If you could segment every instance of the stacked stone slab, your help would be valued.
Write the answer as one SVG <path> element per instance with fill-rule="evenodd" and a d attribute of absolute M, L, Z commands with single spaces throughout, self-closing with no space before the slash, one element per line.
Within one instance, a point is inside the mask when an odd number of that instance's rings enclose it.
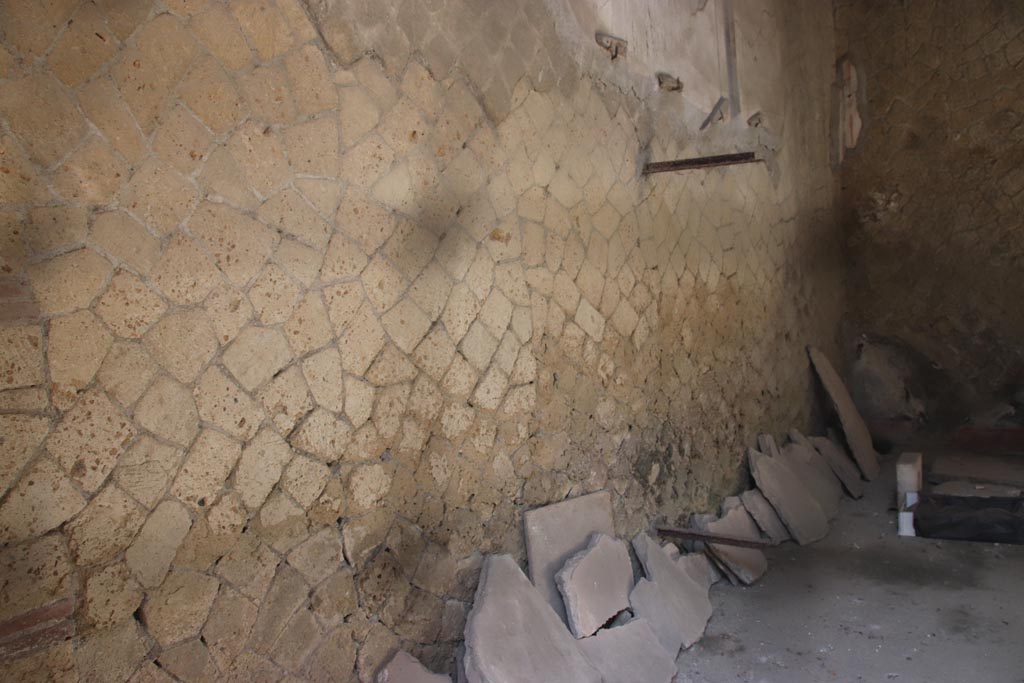
<path fill-rule="evenodd" d="M 404 651 L 399 651 L 394 656 L 380 671 L 377 676 L 377 683 L 451 683 L 451 676 L 432 673 L 413 656 Z"/>
<path fill-rule="evenodd" d="M 604 534 L 594 534 L 586 548 L 570 558 L 556 575 L 556 581 L 564 601 L 569 627 L 578 639 L 592 635 L 607 622 L 629 606 L 629 593 L 633 583 L 633 573 L 627 545 Z"/>
<path fill-rule="evenodd" d="M 767 570 L 767 560 L 763 552 L 757 549 L 716 543 L 709 543 L 707 548 L 717 561 L 727 569 L 730 576 L 734 576 L 739 582 L 749 585 L 757 581 Z M 731 506 L 721 518 L 701 525 L 704 531 L 719 535 L 752 540 L 760 540 L 761 536 L 755 523 L 744 506 Z"/>
<path fill-rule="evenodd" d="M 759 488 L 775 509 L 793 537 L 799 544 L 806 544 L 819 540 L 825 536 L 828 530 L 828 519 L 820 505 L 801 482 L 799 474 L 795 472 L 779 457 L 771 457 L 754 449 L 748 449 L 748 459 L 751 472 Z"/>

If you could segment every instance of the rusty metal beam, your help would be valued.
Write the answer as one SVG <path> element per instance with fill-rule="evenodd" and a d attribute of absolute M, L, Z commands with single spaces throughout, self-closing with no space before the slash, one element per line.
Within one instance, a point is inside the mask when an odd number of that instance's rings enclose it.
<path fill-rule="evenodd" d="M 684 529 L 660 526 L 655 528 L 656 532 L 661 535 L 709 543 L 759 549 L 769 548 L 771 544 L 754 540 L 699 531 L 691 529 Z"/>
<path fill-rule="evenodd" d="M 740 164 L 753 163 L 759 161 L 754 152 L 742 152 L 738 153 L 656 162 L 651 162 L 644 165 L 642 175 L 666 172 L 671 172 Z"/>

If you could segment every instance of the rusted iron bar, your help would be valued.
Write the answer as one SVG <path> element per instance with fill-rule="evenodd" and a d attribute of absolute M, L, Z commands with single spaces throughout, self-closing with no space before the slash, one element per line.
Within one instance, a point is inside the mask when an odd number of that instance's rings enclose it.
<path fill-rule="evenodd" d="M 759 549 L 768 548 L 770 544 L 749 539 L 710 533 L 689 529 L 682 529 L 670 527 L 656 527 L 656 532 L 661 535 L 685 539 L 717 544 Z"/>
<path fill-rule="evenodd" d="M 643 174 L 646 175 L 655 173 L 670 172 L 739 164 L 753 163 L 759 161 L 754 152 L 742 152 L 738 153 L 656 162 L 651 162 L 644 165 Z"/>

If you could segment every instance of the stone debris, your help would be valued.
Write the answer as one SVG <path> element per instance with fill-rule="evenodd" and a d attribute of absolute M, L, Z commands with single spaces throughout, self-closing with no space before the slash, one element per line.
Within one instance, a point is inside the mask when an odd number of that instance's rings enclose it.
<path fill-rule="evenodd" d="M 451 683 L 452 679 L 448 675 L 432 673 L 413 656 L 400 649 L 394 656 L 379 672 L 376 679 L 377 683 Z"/>
<path fill-rule="evenodd" d="M 570 629 L 577 638 L 584 638 L 593 634 L 618 613 L 629 607 L 629 593 L 633 583 L 633 573 L 628 548 L 623 542 L 603 534 L 594 534 L 586 548 L 570 558 L 556 576 L 556 581 L 563 599 Z"/>
<path fill-rule="evenodd" d="M 841 488 L 827 464 L 812 446 L 807 446 L 791 441 L 783 447 L 779 459 L 798 475 L 801 482 L 818 503 L 828 519 L 833 519 L 838 513 Z"/>
<path fill-rule="evenodd" d="M 763 552 L 756 549 L 721 544 L 709 543 L 708 550 L 741 582 L 748 585 L 757 581 L 767 570 L 767 561 Z M 720 518 L 702 526 L 702 530 L 712 533 L 760 541 L 760 533 L 753 519 L 743 506 L 732 508 Z"/>
<path fill-rule="evenodd" d="M 646 620 L 641 618 L 633 620 L 624 625 L 599 631 L 596 635 L 579 641 L 581 650 L 601 674 L 605 683 L 671 683 L 677 671 L 673 657 L 666 652 Z"/>
<path fill-rule="evenodd" d="M 674 657 L 680 647 L 690 647 L 700 639 L 712 612 L 712 608 L 708 595 L 708 588 L 666 555 L 659 545 L 646 534 L 642 533 L 634 537 L 632 544 L 647 577 L 646 582 L 640 581 L 630 595 L 630 603 L 637 617 L 646 618 L 668 652 Z"/>
<path fill-rule="evenodd" d="M 676 558 L 676 564 L 680 567 L 692 578 L 708 590 L 715 583 L 723 577 L 714 564 L 705 553 L 690 553 Z"/>
<path fill-rule="evenodd" d="M 808 352 L 811 362 L 837 413 L 847 442 L 858 466 L 866 479 L 873 480 L 879 473 L 878 457 L 873 445 L 870 433 L 864 421 L 856 407 L 845 385 L 825 355 L 813 346 L 808 346 Z"/>
<path fill-rule="evenodd" d="M 860 472 L 853 461 L 848 457 L 843 446 L 831 438 L 825 437 L 810 437 L 810 441 L 832 469 L 832 471 L 842 484 L 847 493 L 854 498 L 860 498 L 864 492 L 864 487 Z"/>
<path fill-rule="evenodd" d="M 792 539 L 792 537 L 775 510 L 759 489 L 753 489 L 740 494 L 744 506 L 764 535 L 775 545 Z"/>
<path fill-rule="evenodd" d="M 491 555 L 484 560 L 473 608 L 469 614 L 465 631 L 465 670 L 468 683 L 511 683 L 515 681 L 558 681 L 562 683 L 601 683 L 603 677 L 587 660 L 573 637 L 539 591 L 529 581 L 510 555 Z"/>
<path fill-rule="evenodd" d="M 819 540 L 827 534 L 828 528 L 827 517 L 817 502 L 801 482 L 798 475 L 780 459 L 770 457 L 756 450 L 750 449 L 747 454 L 751 472 L 760 490 L 775 509 L 795 540 L 802 545 Z"/>
<path fill-rule="evenodd" d="M 528 511 L 524 515 L 526 546 L 530 579 L 559 616 L 565 621 L 565 609 L 554 577 L 571 556 L 585 548 L 592 534 L 601 533 L 615 537 L 610 494 L 607 490 L 594 493 Z"/>

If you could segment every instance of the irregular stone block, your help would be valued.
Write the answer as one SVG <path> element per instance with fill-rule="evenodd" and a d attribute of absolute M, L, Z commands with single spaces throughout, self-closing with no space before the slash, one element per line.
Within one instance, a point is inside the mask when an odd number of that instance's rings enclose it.
<path fill-rule="evenodd" d="M 847 442 L 858 466 L 866 479 L 873 480 L 879 473 L 878 457 L 873 445 L 870 433 L 841 378 L 836 372 L 826 356 L 813 346 L 808 346 L 808 352 L 811 362 L 837 413 Z"/>
<path fill-rule="evenodd" d="M 511 683 L 515 681 L 558 681 L 562 683 L 588 682 L 601 683 L 602 677 L 583 655 L 577 643 L 540 592 L 527 579 L 510 555 L 493 555 L 486 558 L 482 570 L 473 608 L 468 617 L 465 635 L 466 656 L 464 661 L 468 683 Z"/>
<path fill-rule="evenodd" d="M 757 489 L 753 489 L 740 494 L 744 506 L 764 535 L 775 545 L 792 539 L 791 535 L 774 509 L 761 491 Z"/>
<path fill-rule="evenodd" d="M 830 438 L 822 437 L 810 437 L 811 443 L 826 461 L 849 495 L 855 498 L 860 498 L 865 491 L 860 472 L 855 464 L 848 456 L 843 446 Z"/>
<path fill-rule="evenodd" d="M 827 518 L 819 505 L 800 481 L 798 476 L 780 458 L 772 458 L 751 448 L 747 453 L 751 472 L 759 488 L 775 509 L 795 540 L 801 544 L 811 543 L 824 537 L 828 530 Z"/>
<path fill-rule="evenodd" d="M 689 647 L 700 639 L 712 612 L 707 587 L 693 578 L 683 567 L 671 560 L 655 541 L 642 532 L 633 538 L 632 545 L 643 567 L 648 580 L 639 582 L 630 595 L 630 603 L 637 617 L 646 618 L 668 653 L 674 658 L 680 647 Z"/>
<path fill-rule="evenodd" d="M 641 618 L 633 620 L 622 626 L 599 631 L 596 635 L 580 640 L 580 647 L 591 662 L 600 672 L 605 683 L 670 683 L 677 672 L 673 657 L 666 652 L 646 620 Z"/>
<path fill-rule="evenodd" d="M 185 505 L 173 500 L 165 500 L 156 507 L 125 554 L 126 562 L 144 587 L 155 588 L 161 584 L 169 569 L 173 559 L 192 523 Z"/>
<path fill-rule="evenodd" d="M 563 598 L 570 628 L 577 638 L 582 638 L 593 634 L 618 613 L 629 606 L 629 592 L 633 584 L 633 573 L 627 546 L 623 542 L 602 534 L 594 534 L 586 548 L 570 558 L 556 576 L 556 582 Z"/>
<path fill-rule="evenodd" d="M 432 673 L 414 657 L 404 651 L 398 651 L 390 661 L 381 669 L 376 678 L 377 683 L 451 683 L 451 676 Z"/>
<path fill-rule="evenodd" d="M 767 571 L 767 561 L 763 553 L 758 549 L 711 543 L 708 548 L 744 584 L 752 584 Z M 760 534 L 753 520 L 743 506 L 731 509 L 719 519 L 705 525 L 704 529 L 710 533 L 754 540 L 760 540 Z"/>
<path fill-rule="evenodd" d="M 816 500 L 828 519 L 834 519 L 838 513 L 841 488 L 827 464 L 812 446 L 807 447 L 791 441 L 782 448 L 779 459 L 795 472 L 807 490 Z"/>
<path fill-rule="evenodd" d="M 555 575 L 570 557 L 586 547 L 589 538 L 595 533 L 602 533 L 614 537 L 614 523 L 612 518 L 610 494 L 605 490 L 525 512 L 524 522 L 530 579 L 559 616 L 565 620 L 564 606 L 555 581 Z"/>

